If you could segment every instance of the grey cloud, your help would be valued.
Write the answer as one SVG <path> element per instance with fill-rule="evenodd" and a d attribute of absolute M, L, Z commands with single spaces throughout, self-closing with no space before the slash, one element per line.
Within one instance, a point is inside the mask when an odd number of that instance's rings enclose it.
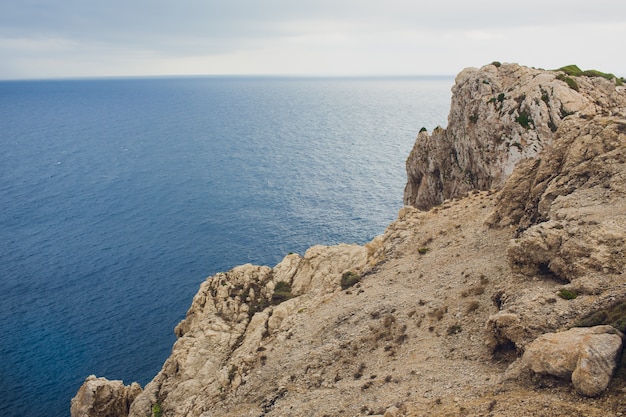
<path fill-rule="evenodd" d="M 12 76 L 39 67 L 43 73 L 50 67 L 75 68 L 80 64 L 91 63 L 100 55 L 121 68 L 125 65 L 144 65 L 140 71 L 154 72 L 154 62 L 165 62 L 171 59 L 206 59 L 235 52 L 241 63 L 252 56 L 250 71 L 255 71 L 260 51 L 274 50 L 273 60 L 288 63 L 299 45 L 315 45 L 319 58 L 313 64 L 333 63 L 327 68 L 336 68 L 337 58 L 352 57 L 343 63 L 349 67 L 357 54 L 365 64 L 369 55 L 389 52 L 389 62 L 402 67 L 413 46 L 434 55 L 458 55 L 457 49 L 472 36 L 488 40 L 481 43 L 492 55 L 495 48 L 506 48 L 513 56 L 539 54 L 535 50 L 555 49 L 561 51 L 568 39 L 595 36 L 605 43 L 604 27 L 626 27 L 626 3 L 622 0 L 595 0 L 591 6 L 587 0 L 528 0 L 512 3 L 495 0 L 436 0 L 425 3 L 412 0 L 86 0 L 0 0 L 0 48 L 4 62 L 0 63 L 0 76 Z M 491 40 L 506 37 L 514 28 L 526 28 L 516 32 L 532 37 L 534 29 L 556 39 L 515 39 L 510 45 Z M 602 23 L 593 27 L 593 36 L 576 30 L 576 24 Z M 565 24 L 570 25 L 560 37 L 557 31 L 544 29 Z M 351 50 L 339 51 L 343 46 L 327 39 L 345 39 Z M 568 61 L 580 54 L 578 46 L 576 54 L 567 54 Z M 394 42 L 402 45 L 380 45 L 385 42 Z M 195 67 L 192 71 L 204 71 L 204 67 Z M 285 48 L 285 55 L 280 54 L 279 48 Z M 326 47 L 332 51 L 325 55 Z"/>
<path fill-rule="evenodd" d="M 158 42 L 195 39 L 232 38 L 233 42 L 246 38 L 289 35 L 295 34 L 293 25 L 289 34 L 282 23 L 294 21 L 356 21 L 373 29 L 402 28 L 433 29 L 437 30 L 503 27 L 521 25 L 545 25 L 568 22 L 613 21 L 623 20 L 626 13 L 626 3 L 618 0 L 595 0 L 593 7 L 582 1 L 549 1 L 528 0 L 522 3 L 509 3 L 492 0 L 475 1 L 441 0 L 424 4 L 420 2 L 400 0 L 373 1 L 337 0 L 296 1 L 292 0 L 232 0 L 226 1 L 178 0 L 119 0 L 97 1 L 73 0 L 3 0 L 3 12 L 0 18 L 0 35 L 29 37 L 36 36 L 53 36 L 135 44 L 153 44 L 158 47 Z"/>

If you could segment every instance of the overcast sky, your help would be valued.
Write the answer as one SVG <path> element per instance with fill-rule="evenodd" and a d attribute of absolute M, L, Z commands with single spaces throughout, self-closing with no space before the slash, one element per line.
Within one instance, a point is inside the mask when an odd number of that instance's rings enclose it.
<path fill-rule="evenodd" d="M 510 2 L 501 0 L 432 0 L 428 2 L 413 0 L 61 0 L 0 0 L 0 79 L 151 75 L 222 74 L 339 75 L 404 75 L 455 74 L 467 66 L 481 66 L 495 60 L 551 69 L 574 63 L 585 69 L 591 68 L 626 76 L 626 0 L 526 0 Z"/>

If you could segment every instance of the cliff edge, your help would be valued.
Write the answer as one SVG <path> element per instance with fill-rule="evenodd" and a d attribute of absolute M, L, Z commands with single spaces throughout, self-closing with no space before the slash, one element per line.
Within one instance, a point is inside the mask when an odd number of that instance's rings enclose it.
<path fill-rule="evenodd" d="M 106 380 L 90 376 L 72 402 L 72 417 L 129 416 L 378 416 L 489 415 L 598 416 L 619 415 L 625 411 L 626 367 L 620 363 L 626 320 L 626 93 L 617 81 L 599 77 L 571 76 L 578 90 L 558 72 L 537 70 L 511 64 L 493 65 L 465 70 L 456 78 L 448 128 L 420 133 L 408 162 L 407 204 L 382 236 L 365 245 L 312 246 L 303 256 L 290 254 L 274 267 L 244 265 L 208 278 L 200 287 L 183 321 L 174 329 L 178 338 L 161 370 L 142 392 L 110 380 L 124 401 L 112 395 L 93 395 L 95 381 L 107 385 Z M 127 413 L 95 402 L 94 398 L 113 404 L 127 404 Z"/>

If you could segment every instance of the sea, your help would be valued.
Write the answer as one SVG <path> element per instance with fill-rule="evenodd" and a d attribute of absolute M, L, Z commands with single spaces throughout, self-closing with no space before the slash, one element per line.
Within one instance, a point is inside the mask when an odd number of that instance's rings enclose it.
<path fill-rule="evenodd" d="M 314 244 L 365 243 L 383 232 L 400 210 L 406 177 L 404 164 L 420 129 L 446 125 L 453 77 L 380 77 L 340 78 L 212 76 L 206 77 L 125 78 L 14 81 L 0 81 L 0 415 L 7 417 L 69 416 L 70 400 L 89 374 L 146 385 L 160 369 L 175 340 L 173 329 L 183 317 L 204 278 L 244 263 L 273 266 L 290 252 L 301 253 Z"/>

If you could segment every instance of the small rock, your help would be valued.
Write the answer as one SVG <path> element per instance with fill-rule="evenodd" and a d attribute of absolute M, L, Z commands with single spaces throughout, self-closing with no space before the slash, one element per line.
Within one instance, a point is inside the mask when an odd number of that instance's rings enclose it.
<path fill-rule="evenodd" d="M 387 409 L 384 414 L 384 417 L 398 417 L 399 415 L 399 410 L 396 406 L 392 406 L 388 408 Z"/>

